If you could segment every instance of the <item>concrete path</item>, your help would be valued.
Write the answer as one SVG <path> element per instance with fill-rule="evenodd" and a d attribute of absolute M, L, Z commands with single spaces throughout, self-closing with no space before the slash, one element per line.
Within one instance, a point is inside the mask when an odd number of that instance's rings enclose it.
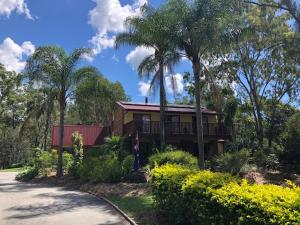
<path fill-rule="evenodd" d="M 84 193 L 73 191 L 67 191 L 59 187 L 50 187 L 39 184 L 21 183 L 14 180 L 16 173 L 4 172 L 0 173 L 0 225 L 129 225 L 122 216 L 106 203 L 90 195 Z"/>

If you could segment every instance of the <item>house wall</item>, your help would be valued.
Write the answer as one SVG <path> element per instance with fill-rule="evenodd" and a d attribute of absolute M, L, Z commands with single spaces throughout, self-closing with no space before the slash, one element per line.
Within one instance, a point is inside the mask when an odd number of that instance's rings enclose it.
<path fill-rule="evenodd" d="M 160 116 L 159 112 L 155 112 L 139 111 L 126 111 L 124 115 L 124 124 L 126 124 L 132 121 L 133 119 L 133 115 L 134 113 L 141 114 L 147 114 L 151 116 L 151 121 L 160 121 Z M 180 115 L 180 122 L 184 122 L 191 123 L 192 121 L 192 117 L 196 115 L 194 114 L 188 114 L 170 113 L 166 113 L 166 115 Z M 208 122 L 211 123 L 215 123 L 217 122 L 217 118 L 216 115 L 206 115 L 204 116 L 208 116 Z"/>

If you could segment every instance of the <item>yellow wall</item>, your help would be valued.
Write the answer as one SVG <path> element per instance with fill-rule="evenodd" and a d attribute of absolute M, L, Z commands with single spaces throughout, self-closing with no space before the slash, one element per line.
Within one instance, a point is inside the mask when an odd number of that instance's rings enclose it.
<path fill-rule="evenodd" d="M 151 121 L 160 121 L 159 112 L 155 112 L 139 111 L 140 112 L 126 111 L 124 117 L 124 124 L 126 124 L 131 121 L 133 120 L 133 114 L 135 113 L 142 114 L 146 114 L 151 115 Z M 191 114 L 179 114 L 173 113 L 169 115 L 180 115 L 180 122 L 192 122 L 192 117 L 195 115 Z M 216 115 L 207 115 L 208 117 L 208 122 L 211 123 L 216 123 L 217 121 Z M 165 114 L 168 115 L 168 113 Z"/>

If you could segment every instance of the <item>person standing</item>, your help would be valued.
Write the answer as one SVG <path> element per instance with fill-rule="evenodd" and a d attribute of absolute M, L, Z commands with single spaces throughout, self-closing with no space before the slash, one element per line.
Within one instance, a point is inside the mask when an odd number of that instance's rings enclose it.
<path fill-rule="evenodd" d="M 138 133 L 137 133 L 133 148 L 134 158 L 134 170 L 137 171 L 140 169 L 140 157 L 139 146 Z"/>

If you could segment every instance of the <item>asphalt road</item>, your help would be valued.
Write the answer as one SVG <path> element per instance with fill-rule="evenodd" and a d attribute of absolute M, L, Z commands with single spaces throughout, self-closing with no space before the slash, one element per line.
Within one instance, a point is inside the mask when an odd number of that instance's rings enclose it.
<path fill-rule="evenodd" d="M 59 187 L 51 187 L 39 184 L 21 183 L 14 180 L 16 173 L 4 172 L 0 173 L 0 225 L 128 225 L 124 218 L 105 202 L 95 197 L 84 193 L 73 191 L 67 191 Z"/>

